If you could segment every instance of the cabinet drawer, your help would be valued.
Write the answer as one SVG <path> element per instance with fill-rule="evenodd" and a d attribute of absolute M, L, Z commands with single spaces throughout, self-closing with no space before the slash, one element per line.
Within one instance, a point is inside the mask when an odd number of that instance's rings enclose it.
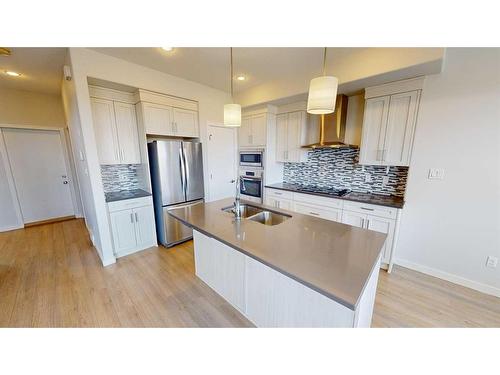
<path fill-rule="evenodd" d="M 275 197 L 284 199 L 288 199 L 292 200 L 293 198 L 293 192 L 282 190 L 274 189 L 270 188 L 266 188 L 266 194 L 270 197 Z"/>
<path fill-rule="evenodd" d="M 143 197 L 139 198 L 123 200 L 119 201 L 111 202 L 108 203 L 108 208 L 109 212 L 112 212 L 140 207 L 145 206 L 152 205 L 152 197 L 150 196 L 146 196 L 148 197 Z"/>
<path fill-rule="evenodd" d="M 397 209 L 392 207 L 379 206 L 377 205 L 362 203 L 346 201 L 344 203 L 344 210 L 348 210 L 354 212 L 362 213 L 385 218 L 396 219 L 397 213 Z"/>
<path fill-rule="evenodd" d="M 295 211 L 303 214 L 321 218 L 324 219 L 339 222 L 341 221 L 341 210 L 333 208 L 324 208 L 319 206 L 306 204 L 295 202 L 294 205 L 294 209 Z"/>
<path fill-rule="evenodd" d="M 332 198 L 313 195 L 307 194 L 297 193 L 293 193 L 294 197 L 294 201 L 303 203 L 329 207 L 340 209 L 342 209 L 343 205 L 343 201 L 338 199 Z"/>

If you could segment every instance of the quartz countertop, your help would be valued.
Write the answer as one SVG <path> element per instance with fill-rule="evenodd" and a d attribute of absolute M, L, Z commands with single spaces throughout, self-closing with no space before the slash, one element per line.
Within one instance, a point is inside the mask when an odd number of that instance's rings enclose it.
<path fill-rule="evenodd" d="M 358 202 L 378 205 L 397 208 L 403 208 L 404 204 L 404 199 L 401 197 L 367 193 L 351 192 L 343 196 L 339 197 L 326 194 L 319 192 L 307 191 L 307 192 L 299 190 L 300 185 L 293 184 L 287 183 L 276 183 L 267 185 L 264 187 L 296 192 L 304 194 L 316 195 L 330 197 L 330 198 L 346 200 Z"/>
<path fill-rule="evenodd" d="M 149 196 L 151 196 L 151 193 L 141 189 L 135 189 L 133 190 L 125 190 L 105 193 L 105 200 L 107 203 L 129 199 L 139 198 Z"/>
<path fill-rule="evenodd" d="M 221 209 L 232 206 L 233 199 L 229 198 L 213 202 L 196 205 L 187 210 L 181 209 L 169 211 L 171 215 L 190 227 L 231 247 L 318 292 L 342 304 L 351 310 L 355 310 L 373 269 L 379 266 L 378 260 L 386 235 L 381 233 L 297 213 L 273 208 L 250 202 L 241 202 L 254 206 L 258 206 L 273 212 L 284 213 L 292 217 L 278 225 L 269 226 L 243 218 L 237 221 L 231 213 L 225 212 Z"/>

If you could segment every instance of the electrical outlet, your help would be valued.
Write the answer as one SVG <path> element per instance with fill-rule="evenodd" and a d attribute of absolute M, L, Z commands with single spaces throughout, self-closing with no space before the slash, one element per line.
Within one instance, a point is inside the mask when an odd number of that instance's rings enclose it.
<path fill-rule="evenodd" d="M 387 185 L 389 182 L 389 176 L 383 176 L 382 181 L 383 185 Z"/>
<path fill-rule="evenodd" d="M 498 264 L 498 258 L 493 256 L 488 256 L 487 259 L 486 263 L 486 267 L 492 268 L 496 268 Z"/>
<path fill-rule="evenodd" d="M 367 173 L 366 175 L 365 173 L 365 178 L 364 182 L 367 183 L 372 182 L 372 180 L 371 175 Z"/>
<path fill-rule="evenodd" d="M 428 179 L 441 180 L 444 178 L 444 169 L 435 168 L 431 168 L 430 170 L 429 168 Z"/>

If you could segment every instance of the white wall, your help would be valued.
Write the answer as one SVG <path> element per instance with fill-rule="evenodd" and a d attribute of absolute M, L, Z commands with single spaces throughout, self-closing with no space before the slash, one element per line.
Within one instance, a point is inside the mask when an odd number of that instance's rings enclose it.
<path fill-rule="evenodd" d="M 94 212 L 85 211 L 95 227 L 94 234 L 96 245 L 100 250 L 103 263 L 108 264 L 114 262 L 111 238 L 101 177 L 94 132 L 88 88 L 87 77 L 91 77 L 139 88 L 177 96 L 198 101 L 199 105 L 200 139 L 204 144 L 207 137 L 207 123 L 221 123 L 223 119 L 223 105 L 230 100 L 227 93 L 190 81 L 173 76 L 86 49 L 82 48 L 69 48 L 73 76 L 74 94 L 70 96 L 76 101 L 71 113 L 78 111 L 78 122 L 75 118 L 73 123 L 79 123 L 81 127 L 81 133 L 80 137 L 72 128 L 73 143 L 81 142 L 81 146 L 85 151 L 89 177 L 83 179 L 88 180 L 89 191 L 82 193 L 89 201 L 89 206 L 93 206 Z M 205 194 L 209 197 L 208 184 L 205 184 Z M 205 146 L 204 151 L 204 163 L 207 163 Z M 204 168 L 206 181 L 208 177 L 206 172 L 209 168 Z"/>
<path fill-rule="evenodd" d="M 397 258 L 397 263 L 493 294 L 500 295 L 500 266 L 495 269 L 485 267 L 487 255 L 492 255 L 500 258 L 500 49 L 447 49 L 443 74 L 427 76 L 422 96 L 402 219 Z M 444 181 L 427 180 L 428 169 L 433 167 L 445 169 Z"/>
<path fill-rule="evenodd" d="M 38 126 L 57 127 L 63 128 L 66 126 L 61 98 L 59 95 L 46 94 L 12 89 L 0 88 L 0 124 L 10 124 Z"/>

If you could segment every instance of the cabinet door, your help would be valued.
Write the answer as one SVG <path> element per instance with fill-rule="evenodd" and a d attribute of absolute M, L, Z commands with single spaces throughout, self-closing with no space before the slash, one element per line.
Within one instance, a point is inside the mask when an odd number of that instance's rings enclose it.
<path fill-rule="evenodd" d="M 267 117 L 264 113 L 260 115 L 256 115 L 251 118 L 251 141 L 253 146 L 265 146 L 267 141 Z"/>
<path fill-rule="evenodd" d="M 291 211 L 293 210 L 293 203 L 291 200 L 275 198 L 273 197 L 268 197 L 265 204 L 272 207 L 279 208 Z"/>
<path fill-rule="evenodd" d="M 198 124 L 198 112 L 194 111 L 175 108 L 173 109 L 174 129 L 177 136 L 190 137 L 199 137 Z"/>
<path fill-rule="evenodd" d="M 387 237 L 384 246 L 382 250 L 382 263 L 389 263 L 393 241 L 394 236 L 395 222 L 394 220 L 378 217 L 370 215 L 367 215 L 367 220 L 366 225 L 367 229 L 387 234 Z"/>
<path fill-rule="evenodd" d="M 301 146 L 301 139 L 302 117 L 302 112 L 292 112 L 288 114 L 287 141 L 287 161 L 294 162 L 300 162 Z"/>
<path fill-rule="evenodd" d="M 242 118 L 242 123 L 240 128 L 238 129 L 239 147 L 251 146 L 252 145 L 251 140 L 251 122 L 250 118 L 246 117 L 248 118 Z"/>
<path fill-rule="evenodd" d="M 325 208 L 313 205 L 306 204 L 295 202 L 294 207 L 294 211 L 307 215 L 317 217 L 328 220 L 339 222 L 341 221 L 341 210 L 333 208 Z"/>
<path fill-rule="evenodd" d="M 288 141 L 287 128 L 288 114 L 281 114 L 276 116 L 276 161 L 283 162 L 287 161 L 287 155 L 286 153 L 288 149 Z"/>
<path fill-rule="evenodd" d="M 138 246 L 143 248 L 155 245 L 156 241 L 156 235 L 154 213 L 152 206 L 146 206 L 137 208 L 133 210 L 134 215 L 137 243 Z"/>
<path fill-rule="evenodd" d="M 379 165 L 382 163 L 382 153 L 384 148 L 385 130 L 387 122 L 389 104 L 390 100 L 390 96 L 382 96 L 384 97 L 379 97 L 367 99 L 365 103 L 364 114 L 359 162 L 360 164 Z"/>
<path fill-rule="evenodd" d="M 134 105 L 118 102 L 114 102 L 114 111 L 115 115 L 119 149 L 120 159 L 121 163 L 128 164 L 140 164 L 141 160 L 138 136 L 138 132 L 136 114 Z"/>
<path fill-rule="evenodd" d="M 415 127 L 416 123 L 416 119 L 419 97 L 419 90 L 415 91 L 392 95 L 391 94 L 389 107 L 387 124 L 385 134 L 385 139 L 382 157 L 384 165 L 401 166 L 407 166 L 409 165 Z"/>
<path fill-rule="evenodd" d="M 112 101 L 103 99 L 91 98 L 91 104 L 96 142 L 99 160 L 100 164 L 119 164 L 120 160 L 118 142 L 116 131 L 115 117 L 113 103 Z"/>
<path fill-rule="evenodd" d="M 367 217 L 367 215 L 349 211 L 343 210 L 342 215 L 342 223 L 357 227 L 362 228 L 364 227 Z"/>
<path fill-rule="evenodd" d="M 143 109 L 144 123 L 145 129 L 147 134 L 160 135 L 174 135 L 172 123 L 173 122 L 172 109 L 171 107 L 160 105 L 148 103 L 143 103 Z"/>
<path fill-rule="evenodd" d="M 195 230 L 193 231 L 194 247 L 195 269 L 195 274 L 214 290 L 216 287 L 215 260 L 215 250 L 213 245 L 212 247 L 212 239 Z"/>
<path fill-rule="evenodd" d="M 133 214 L 133 210 L 122 210 L 124 211 L 111 212 L 110 216 L 112 228 L 115 254 L 118 254 L 136 248 L 137 244 L 136 234 L 135 227 L 135 219 Z"/>

